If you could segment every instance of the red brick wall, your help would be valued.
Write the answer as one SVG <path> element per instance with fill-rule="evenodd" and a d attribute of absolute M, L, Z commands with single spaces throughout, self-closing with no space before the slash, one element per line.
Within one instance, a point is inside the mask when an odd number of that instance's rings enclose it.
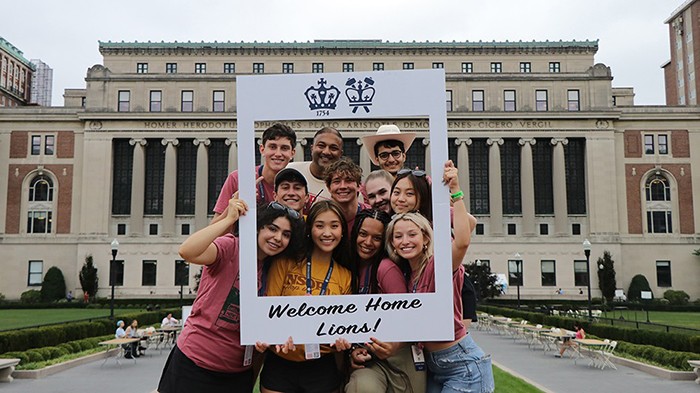
<path fill-rule="evenodd" d="M 689 158 L 690 156 L 689 136 L 687 130 L 680 130 L 676 131 L 671 131 L 671 152 L 673 157 L 678 158 Z"/>
<path fill-rule="evenodd" d="M 624 149 L 626 158 L 640 158 L 642 155 L 642 150 L 641 131 L 624 131 Z"/>
<path fill-rule="evenodd" d="M 28 154 L 29 133 L 25 131 L 11 131 L 10 152 L 10 158 L 26 158 Z"/>
<path fill-rule="evenodd" d="M 45 165 L 43 169 L 54 174 L 57 182 L 54 186 L 58 188 L 58 193 L 54 192 L 55 207 L 53 215 L 53 219 L 54 225 L 52 229 L 56 234 L 65 234 L 70 233 L 72 202 L 73 164 L 69 165 Z M 6 233 L 11 234 L 18 234 L 20 227 L 20 220 L 26 220 L 26 217 L 21 217 L 22 193 L 22 183 L 28 173 L 36 169 L 37 165 L 22 164 L 24 165 L 9 165 L 8 180 L 6 222 Z M 16 169 L 18 170 L 19 176 L 14 175 Z M 67 172 L 63 175 L 64 167 Z"/>
<path fill-rule="evenodd" d="M 57 141 L 56 152 L 57 158 L 74 158 L 74 149 L 75 137 L 73 131 L 62 131 L 57 133 Z"/>

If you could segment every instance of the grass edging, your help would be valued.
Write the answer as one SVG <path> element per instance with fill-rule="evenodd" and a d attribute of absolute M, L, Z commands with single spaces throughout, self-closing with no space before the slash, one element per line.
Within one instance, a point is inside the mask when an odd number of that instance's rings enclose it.
<path fill-rule="evenodd" d="M 492 364 L 500 369 L 505 372 L 516 378 L 520 379 L 526 383 L 531 385 L 535 388 L 540 390 L 544 393 L 556 393 L 539 384 L 516 372 L 512 370 L 493 360 L 492 359 Z"/>
<path fill-rule="evenodd" d="M 115 356 L 119 350 L 119 348 L 114 348 L 107 351 L 102 351 L 52 365 L 40 369 L 30 370 L 15 370 L 12 375 L 14 378 L 21 379 L 37 379 L 52 375 L 69 369 L 107 357 Z"/>

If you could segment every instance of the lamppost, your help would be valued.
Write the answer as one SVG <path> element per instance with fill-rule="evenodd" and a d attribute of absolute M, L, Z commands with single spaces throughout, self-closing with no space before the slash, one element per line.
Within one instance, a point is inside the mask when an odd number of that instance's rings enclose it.
<path fill-rule="evenodd" d="M 592 319 L 591 296 L 590 271 L 590 267 L 589 266 L 590 260 L 591 244 L 589 240 L 585 239 L 583 243 L 583 247 L 584 253 L 586 257 L 587 269 L 587 277 L 588 311 L 588 317 L 589 323 Z"/>
<path fill-rule="evenodd" d="M 115 278 L 114 276 L 115 272 L 115 268 L 116 258 L 118 251 L 119 243 L 115 238 L 111 243 L 111 248 L 112 258 L 110 268 L 110 275 L 109 273 L 110 279 L 111 290 L 110 313 L 110 319 L 113 320 L 114 318 L 114 294 Z"/>
<path fill-rule="evenodd" d="M 517 294 L 517 308 L 520 309 L 520 288 L 522 277 L 522 271 L 521 266 L 522 262 L 522 258 L 520 254 L 516 252 L 514 256 L 514 260 L 516 263 L 516 272 Z"/>

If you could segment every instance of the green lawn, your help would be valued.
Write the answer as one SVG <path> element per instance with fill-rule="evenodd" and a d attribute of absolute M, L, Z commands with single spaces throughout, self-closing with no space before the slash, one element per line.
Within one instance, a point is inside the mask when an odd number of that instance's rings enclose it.
<path fill-rule="evenodd" d="M 656 311 L 649 311 L 649 322 L 667 325 L 693 328 L 700 329 L 700 312 L 678 312 Z M 647 317 L 645 311 L 625 310 L 617 310 L 604 313 L 604 317 L 618 319 L 622 316 L 628 321 L 635 321 L 645 322 Z"/>
<path fill-rule="evenodd" d="M 496 388 L 495 393 L 517 392 L 520 393 L 542 393 L 541 390 L 518 378 L 506 372 L 495 366 L 493 366 L 494 379 Z"/>
<path fill-rule="evenodd" d="M 46 324 L 53 324 L 78 320 L 83 320 L 89 318 L 95 318 L 108 317 L 111 311 L 108 309 L 16 309 L 0 310 L 0 330 L 14 329 Z M 115 309 L 115 316 L 126 313 L 133 313 L 136 309 Z"/>

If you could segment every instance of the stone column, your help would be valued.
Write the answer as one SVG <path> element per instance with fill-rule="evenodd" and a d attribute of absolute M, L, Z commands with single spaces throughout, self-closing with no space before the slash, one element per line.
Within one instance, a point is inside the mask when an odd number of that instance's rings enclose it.
<path fill-rule="evenodd" d="M 425 169 L 426 173 L 430 174 L 431 172 L 431 155 L 429 142 L 430 142 L 428 138 L 423 138 L 422 141 L 423 146 L 425 146 L 425 157 L 424 161 Z"/>
<path fill-rule="evenodd" d="M 458 169 L 458 175 L 461 189 L 464 193 L 464 203 L 468 210 L 470 209 L 470 193 L 469 170 L 469 164 L 468 147 L 472 142 L 471 138 L 462 139 L 456 138 L 454 142 L 458 147 L 457 156 L 457 161 L 455 164 Z"/>
<path fill-rule="evenodd" d="M 300 162 L 304 161 L 304 149 L 307 143 L 307 142 L 305 138 L 298 138 L 296 143 L 295 152 L 293 159 L 294 162 Z"/>
<path fill-rule="evenodd" d="M 552 138 L 551 143 L 553 147 L 553 195 L 554 213 L 555 217 L 554 222 L 554 232 L 556 236 L 567 236 L 569 232 L 568 229 L 568 218 L 567 197 L 566 182 L 565 161 L 564 146 L 568 144 L 568 140 L 564 138 Z"/>
<path fill-rule="evenodd" d="M 500 150 L 499 146 L 505 144 L 502 138 L 495 139 L 490 137 L 486 143 L 490 146 L 489 153 L 489 204 L 490 216 L 489 223 L 490 229 L 489 233 L 494 236 L 504 236 L 503 225 L 503 208 L 501 176 L 501 167 Z"/>
<path fill-rule="evenodd" d="M 132 139 L 128 142 L 134 147 L 133 157 L 132 172 L 131 207 L 130 216 L 130 229 L 129 234 L 133 237 L 139 237 L 143 235 L 144 225 L 145 170 L 145 147 L 147 144 L 147 139 Z"/>
<path fill-rule="evenodd" d="M 523 236 L 535 236 L 536 232 L 535 217 L 535 203 L 534 180 L 534 174 L 532 152 L 532 147 L 537 141 L 533 138 L 521 138 L 518 143 L 522 146 L 521 151 L 521 200 L 523 220 Z"/>
<path fill-rule="evenodd" d="M 366 148 L 362 148 L 363 143 L 361 138 L 357 138 L 356 143 L 361 146 L 360 151 L 360 160 L 359 164 L 362 169 L 362 181 L 364 182 L 367 176 L 371 171 L 372 167 L 371 165 L 371 161 L 369 153 Z"/>
<path fill-rule="evenodd" d="M 193 142 L 197 149 L 196 181 L 195 202 L 195 231 L 208 226 L 208 151 L 206 147 L 210 145 L 210 139 L 194 139 Z"/>
<path fill-rule="evenodd" d="M 165 157 L 164 186 L 163 191 L 163 216 L 162 220 L 163 230 L 162 229 L 163 236 L 168 237 L 174 236 L 176 232 L 175 227 L 176 204 L 177 166 L 177 154 L 176 147 L 180 142 L 176 139 L 161 139 L 161 145 L 166 146 Z"/>
<path fill-rule="evenodd" d="M 229 146 L 228 165 L 228 172 L 230 173 L 237 169 L 237 163 L 238 165 L 237 156 L 237 144 L 235 140 L 229 138 L 225 140 L 225 145 Z M 211 141 L 207 140 L 206 146 L 209 146 L 210 142 Z"/>

